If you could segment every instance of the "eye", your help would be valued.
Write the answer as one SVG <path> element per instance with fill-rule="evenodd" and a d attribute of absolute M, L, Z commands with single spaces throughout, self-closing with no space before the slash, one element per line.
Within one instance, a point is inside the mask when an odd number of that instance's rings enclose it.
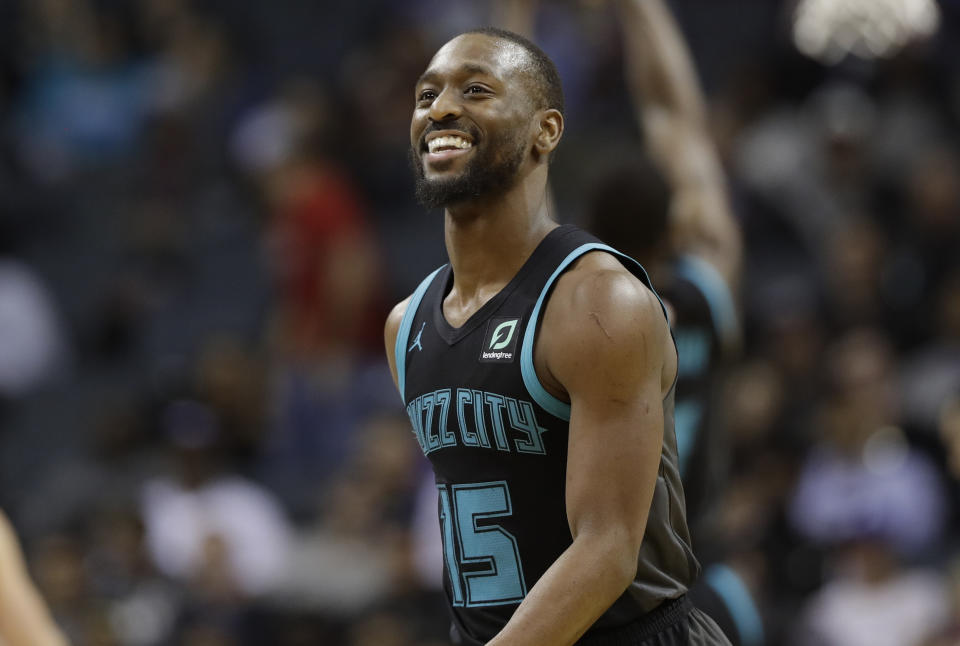
<path fill-rule="evenodd" d="M 426 89 L 421 91 L 417 97 L 418 103 L 429 102 L 436 98 L 436 93 L 434 90 Z"/>
<path fill-rule="evenodd" d="M 475 95 L 488 93 L 489 91 L 488 89 L 482 86 L 478 85 L 470 85 L 465 89 L 465 94 L 471 94 Z"/>

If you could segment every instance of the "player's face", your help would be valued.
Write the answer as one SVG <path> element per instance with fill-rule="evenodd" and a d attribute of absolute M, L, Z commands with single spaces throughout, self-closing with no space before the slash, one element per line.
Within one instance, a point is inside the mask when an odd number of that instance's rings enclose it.
<path fill-rule="evenodd" d="M 444 206 L 500 193 L 513 186 L 532 147 L 534 111 L 529 93 L 523 82 L 522 66 L 528 64 L 527 53 L 515 44 L 480 34 L 468 34 L 453 39 L 439 50 L 416 85 L 414 111 L 411 124 L 411 157 L 417 177 L 417 194 L 421 202 L 429 207 Z"/>

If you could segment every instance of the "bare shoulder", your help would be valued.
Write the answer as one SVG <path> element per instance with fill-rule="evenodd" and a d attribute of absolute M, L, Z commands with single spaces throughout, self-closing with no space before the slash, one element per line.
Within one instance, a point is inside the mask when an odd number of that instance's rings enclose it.
<path fill-rule="evenodd" d="M 594 252 L 585 255 L 559 278 L 545 311 L 538 343 L 541 357 L 540 365 L 547 374 L 547 380 L 567 393 L 583 379 L 601 379 L 627 383 L 642 378 L 642 373 L 658 376 L 666 389 L 672 382 L 675 359 L 669 349 L 672 345 L 665 316 L 657 296 L 614 257 L 606 253 Z"/>
<path fill-rule="evenodd" d="M 405 299 L 394 306 L 386 319 L 384 333 L 385 349 L 388 362 L 395 384 L 398 384 L 397 370 L 394 349 L 402 320 L 412 297 L 412 296 Z"/>
<path fill-rule="evenodd" d="M 654 293 L 638 278 L 629 271 L 614 257 L 607 253 L 593 252 L 585 255 L 558 279 L 556 287 L 548 305 L 548 313 L 554 309 L 555 318 L 570 321 L 592 321 L 603 337 L 613 337 L 613 332 L 620 332 L 622 336 L 629 338 L 638 331 L 666 331 L 666 324 L 659 301 Z M 597 320 L 602 314 L 603 320 Z"/>

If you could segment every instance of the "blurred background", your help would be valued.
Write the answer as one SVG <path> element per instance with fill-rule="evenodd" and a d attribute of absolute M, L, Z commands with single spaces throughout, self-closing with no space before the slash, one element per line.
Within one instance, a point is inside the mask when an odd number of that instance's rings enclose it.
<path fill-rule="evenodd" d="M 434 492 L 383 358 L 382 324 L 387 311 L 444 259 L 441 215 L 415 205 L 407 154 L 413 83 L 437 47 L 460 30 L 491 23 L 497 9 L 491 1 L 361 0 L 345 3 L 238 0 L 0 0 L 0 501 L 24 543 L 33 575 L 62 627 L 77 646 L 248 645 L 406 646 L 447 643 Z M 671 4 L 692 51 L 710 106 L 711 123 L 746 243 L 742 309 L 745 345 L 720 395 L 731 449 L 729 478 L 718 507 L 719 537 L 759 601 L 766 644 L 933 646 L 960 645 L 960 99 L 960 2 L 792 2 L 768 0 L 677 0 Z M 623 79 L 622 40 L 606 2 L 543 1 L 537 12 L 535 38 L 558 64 L 567 94 L 567 131 L 551 173 L 561 221 L 582 223 L 592 187 L 644 145 Z M 850 20 L 837 7 L 876 8 L 875 21 Z"/>

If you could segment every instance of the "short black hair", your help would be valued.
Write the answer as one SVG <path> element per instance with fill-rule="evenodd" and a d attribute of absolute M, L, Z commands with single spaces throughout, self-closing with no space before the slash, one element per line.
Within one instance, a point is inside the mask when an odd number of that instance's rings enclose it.
<path fill-rule="evenodd" d="M 521 47 L 528 53 L 532 64 L 531 75 L 535 83 L 532 93 L 537 109 L 555 109 L 564 114 L 564 100 L 561 80 L 555 64 L 543 50 L 530 40 L 521 35 L 504 29 L 493 27 L 483 27 L 464 32 L 464 34 L 480 34 L 509 41 Z"/>

